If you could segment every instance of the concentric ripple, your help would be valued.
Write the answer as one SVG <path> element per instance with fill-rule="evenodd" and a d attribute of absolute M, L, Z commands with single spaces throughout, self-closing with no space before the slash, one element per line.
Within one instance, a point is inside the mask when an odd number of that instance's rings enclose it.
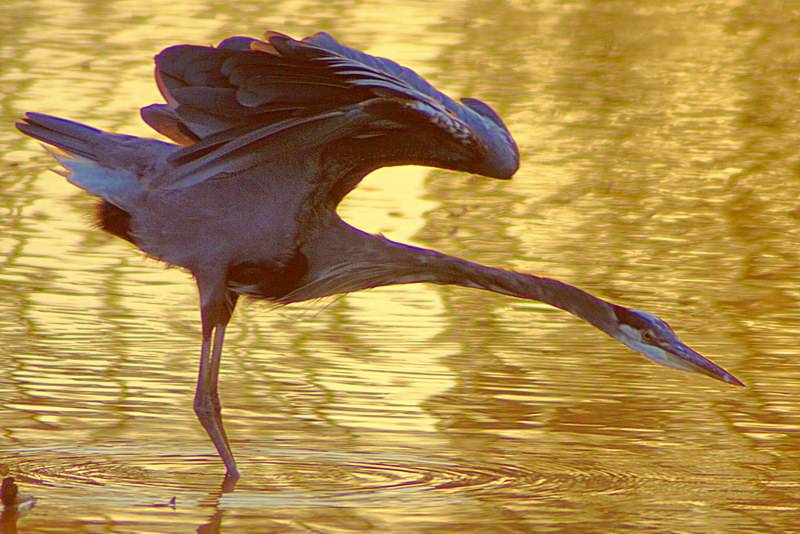
<path fill-rule="evenodd" d="M 406 498 L 415 499 L 424 491 L 426 503 L 431 504 L 438 499 L 445 500 L 482 493 L 494 493 L 506 489 L 515 488 L 521 493 L 556 491 L 557 485 L 540 474 L 515 465 L 476 464 L 443 459 L 396 456 L 390 457 L 367 454 L 323 453 L 297 450 L 279 460 L 269 460 L 260 465 L 261 472 L 266 466 L 271 484 L 288 491 L 283 500 L 292 500 L 296 506 L 306 506 L 323 495 L 329 506 L 332 500 L 346 502 L 397 502 Z"/>
<path fill-rule="evenodd" d="M 460 496 L 508 491 L 526 494 L 534 491 L 539 495 L 556 492 L 563 481 L 537 473 L 520 466 L 469 462 L 456 462 L 446 458 L 424 458 L 411 454 L 386 455 L 363 452 L 335 452 L 281 447 L 271 449 L 268 456 L 241 454 L 240 468 L 244 475 L 229 498 L 244 506 L 312 506 L 333 501 L 353 503 L 383 502 L 416 497 L 423 491 L 428 504 L 433 499 L 451 500 Z M 107 447 L 85 450 L 74 448 L 23 449 L 5 460 L 14 467 L 18 481 L 31 493 L 42 492 L 79 489 L 79 493 L 94 488 L 99 495 L 117 501 L 150 502 L 164 500 L 175 496 L 195 499 L 219 488 L 222 480 L 220 465 L 211 454 L 149 455 L 146 447 L 139 446 L 135 448 Z"/>
<path fill-rule="evenodd" d="M 262 450 L 255 452 L 251 443 L 240 452 L 240 468 L 244 475 L 233 492 L 225 494 L 225 502 L 236 507 L 306 507 L 356 504 L 364 506 L 418 501 L 422 499 L 428 505 L 484 496 L 555 498 L 577 486 L 597 495 L 629 491 L 652 482 L 663 483 L 669 476 L 639 477 L 630 472 L 608 470 L 598 466 L 597 470 L 583 471 L 542 458 L 534 461 L 527 457 L 525 466 L 432 456 L 421 458 L 418 451 L 405 453 L 337 452 L 286 446 L 270 447 L 268 455 Z M 203 500 L 203 496 L 218 493 L 222 480 L 221 467 L 214 455 L 200 452 L 166 456 L 156 454 L 153 446 L 87 448 L 25 449 L 6 459 L 14 467 L 18 481 L 31 493 L 57 491 L 62 498 L 73 492 L 78 499 L 90 491 L 95 499 L 159 507 L 176 495 L 178 502 Z"/>

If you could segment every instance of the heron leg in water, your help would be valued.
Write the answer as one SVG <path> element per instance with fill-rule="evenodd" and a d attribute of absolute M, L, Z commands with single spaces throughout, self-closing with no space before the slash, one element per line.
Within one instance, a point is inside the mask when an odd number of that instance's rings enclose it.
<path fill-rule="evenodd" d="M 239 479 L 239 474 L 224 427 L 221 414 L 221 405 L 218 393 L 218 378 L 225 331 L 236 302 L 236 295 L 231 293 L 220 299 L 213 298 L 206 302 L 201 285 L 202 343 L 197 386 L 194 401 L 194 411 L 213 443 L 226 467 L 226 478 Z"/>

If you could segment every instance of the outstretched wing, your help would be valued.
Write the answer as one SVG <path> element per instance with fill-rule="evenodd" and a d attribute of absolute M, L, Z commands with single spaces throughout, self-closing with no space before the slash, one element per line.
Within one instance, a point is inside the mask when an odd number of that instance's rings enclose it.
<path fill-rule="evenodd" d="M 517 147 L 501 119 L 489 106 L 475 99 L 463 99 L 461 105 L 438 91 L 416 73 L 388 59 L 375 57 L 347 47 L 323 32 L 300 41 L 270 31 L 264 41 L 243 37 L 229 38 L 216 47 L 181 45 L 168 48 L 156 57 L 156 79 L 167 102 L 142 109 L 143 119 L 158 131 L 186 146 L 171 158 L 178 169 L 167 188 L 179 189 L 221 176 L 232 177 L 279 158 L 324 155 L 324 168 L 319 179 L 354 181 L 347 185 L 348 190 L 368 171 L 386 165 L 417 164 L 447 168 L 507 179 L 517 170 L 519 159 Z"/>

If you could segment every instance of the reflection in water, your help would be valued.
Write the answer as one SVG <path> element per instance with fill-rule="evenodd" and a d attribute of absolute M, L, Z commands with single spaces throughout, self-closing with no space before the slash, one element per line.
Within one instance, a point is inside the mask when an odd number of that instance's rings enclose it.
<path fill-rule="evenodd" d="M 355 225 L 487 263 L 556 276 L 628 305 L 654 311 L 749 383 L 743 393 L 648 365 L 557 311 L 456 288 L 392 288 L 272 313 L 254 304 L 238 311 L 228 339 L 221 386 L 230 430 L 247 476 L 233 493 L 221 494 L 212 452 L 189 409 L 195 372 L 196 296 L 184 274 L 135 258 L 128 248 L 85 226 L 87 199 L 47 172 L 46 156 L 8 129 L 0 131 L 0 344 L 0 448 L 22 490 L 41 498 L 36 508 L 19 520 L 20 530 L 85 529 L 99 522 L 134 531 L 221 530 L 262 531 L 468 528 L 480 524 L 517 531 L 568 526 L 599 530 L 631 524 L 666 530 L 792 530 L 798 513 L 798 371 L 793 358 L 800 321 L 797 287 L 797 62 L 796 8 L 784 3 L 717 2 L 713 10 L 696 3 L 571 2 L 545 6 L 473 1 L 394 5 L 346 2 L 264 3 L 18 2 L 10 1 L 0 51 L 3 111 L 8 123 L 27 110 L 48 111 L 131 134 L 150 135 L 131 110 L 156 99 L 149 56 L 174 41 L 212 43 L 223 36 L 280 26 L 292 35 L 327 30 L 346 41 L 414 66 L 450 94 L 485 96 L 507 120 L 523 150 L 523 168 L 511 183 L 405 168 L 370 176 L 342 210 Z M 176 509 L 151 506 L 176 497 Z"/>

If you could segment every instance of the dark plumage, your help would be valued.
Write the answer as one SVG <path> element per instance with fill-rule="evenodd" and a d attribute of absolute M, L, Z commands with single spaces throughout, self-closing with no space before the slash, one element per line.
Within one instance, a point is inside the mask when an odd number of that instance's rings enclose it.
<path fill-rule="evenodd" d="M 96 205 L 95 216 L 97 225 L 103 230 L 115 236 L 135 244 L 130 232 L 130 214 L 119 208 L 113 204 L 104 200 L 100 200 Z"/>
<path fill-rule="evenodd" d="M 232 264 L 229 266 L 226 276 L 228 288 L 233 292 L 251 297 L 278 301 L 283 297 L 300 287 L 300 282 L 306 275 L 308 271 L 308 260 L 304 254 L 298 250 L 288 261 L 281 262 L 267 261 L 255 261 L 249 260 Z"/>

